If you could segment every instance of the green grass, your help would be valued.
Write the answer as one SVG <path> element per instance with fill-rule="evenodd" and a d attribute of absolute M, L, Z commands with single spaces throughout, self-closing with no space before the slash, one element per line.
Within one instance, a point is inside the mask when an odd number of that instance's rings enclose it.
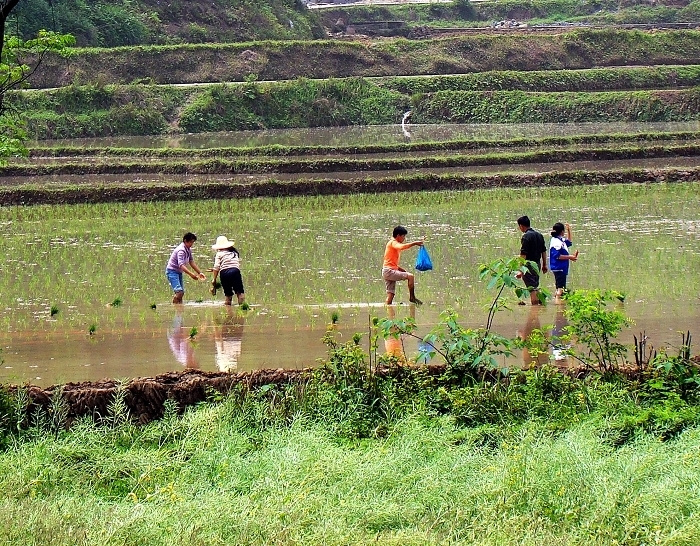
<path fill-rule="evenodd" d="M 368 78 L 354 77 L 311 80 L 300 77 L 292 81 L 231 84 L 215 84 L 193 87 L 126 85 L 70 85 L 57 90 L 8 93 L 8 103 L 23 113 L 31 136 L 38 139 L 121 135 L 145 135 L 278 128 L 388 124 L 399 122 L 404 111 L 413 108 L 413 123 L 454 122 L 468 103 L 472 122 L 517 122 L 619 120 L 646 121 L 667 121 L 697 119 L 697 92 L 687 88 L 700 84 L 700 67 L 693 65 L 577 70 L 487 71 L 457 75 L 391 78 Z"/>
<path fill-rule="evenodd" d="M 123 426 L 97 429 L 84 423 L 56 438 L 44 436 L 15 445 L 0 455 L 1 541 L 13 544 L 170 544 L 489 544 L 595 544 L 693 543 L 700 530 L 695 514 L 700 508 L 695 491 L 700 484 L 700 430 L 691 428 L 670 442 L 662 442 L 647 434 L 617 450 L 600 441 L 606 418 L 582 415 L 564 430 L 552 435 L 545 423 L 532 420 L 521 426 L 459 428 L 450 419 L 409 416 L 396 422 L 387 438 L 350 440 L 338 436 L 324 425 L 299 419 L 288 427 L 264 429 L 248 427 L 233 403 L 191 410 L 181 419 L 170 414 L 162 421 L 143 427 Z"/>

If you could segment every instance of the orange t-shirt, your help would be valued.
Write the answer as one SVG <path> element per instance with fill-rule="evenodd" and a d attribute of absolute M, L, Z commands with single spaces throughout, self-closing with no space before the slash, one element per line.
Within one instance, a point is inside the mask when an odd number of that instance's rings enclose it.
<path fill-rule="evenodd" d="M 411 243 L 400 243 L 393 238 L 387 242 L 384 257 L 383 267 L 398 270 L 399 264 L 400 252 L 411 247 Z"/>

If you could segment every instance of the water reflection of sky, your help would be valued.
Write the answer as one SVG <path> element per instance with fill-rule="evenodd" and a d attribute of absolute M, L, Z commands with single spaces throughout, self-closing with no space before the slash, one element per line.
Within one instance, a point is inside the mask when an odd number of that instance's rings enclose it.
<path fill-rule="evenodd" d="M 373 318 L 416 318 L 418 337 L 425 336 L 438 322 L 442 306 L 426 305 L 416 308 L 403 304 L 393 306 L 393 311 L 383 305 L 356 307 L 348 306 L 298 306 L 270 311 L 254 309 L 246 313 L 209 302 L 185 305 L 180 310 L 168 305 L 156 312 L 157 323 L 143 329 L 99 329 L 93 337 L 81 332 L 28 333 L 3 339 L 3 364 L 0 368 L 0 382 L 32 383 L 44 386 L 63 382 L 152 376 L 169 371 L 191 367 L 209 371 L 244 371 L 256 369 L 301 368 L 314 365 L 328 353 L 321 340 L 334 310 L 340 314 L 335 336 L 339 343 L 350 342 L 356 332 L 362 334 L 361 345 L 368 353 L 370 325 Z M 653 348 L 669 347 L 672 355 L 681 344 L 681 332 L 700 332 L 700 308 L 696 305 L 683 305 L 678 302 L 652 304 L 630 301 L 618 307 L 635 322 L 618 338 L 622 343 L 631 344 L 633 334 L 640 338 L 646 333 Z M 494 331 L 509 337 L 527 337 L 536 327 L 555 337 L 566 324 L 562 314 L 563 306 L 552 304 L 545 307 L 515 306 L 496 315 Z M 386 343 L 380 338 L 378 355 L 392 353 L 399 357 L 417 358 L 421 342 L 415 337 L 404 336 Z M 533 355 L 522 349 L 511 358 L 502 357 L 498 363 L 507 366 L 528 366 L 533 359 L 540 363 L 552 360 L 555 356 L 551 350 L 541 355 Z M 484 327 L 487 311 L 477 306 L 458 310 L 458 323 L 466 328 Z M 197 328 L 196 336 L 189 336 L 193 327 Z"/>
<path fill-rule="evenodd" d="M 129 148 L 176 148 L 199 149 L 226 147 L 250 147 L 276 145 L 299 146 L 337 146 L 386 145 L 407 142 L 435 142 L 464 139 L 483 139 L 487 140 L 601 134 L 700 131 L 700 121 L 685 122 L 643 122 L 581 123 L 472 124 L 407 125 L 402 130 L 401 124 L 382 126 L 353 126 L 283 129 L 190 134 L 170 136 L 133 136 L 51 140 L 39 141 L 40 146 L 120 147 Z M 405 135 L 406 127 L 410 130 L 410 137 Z"/>

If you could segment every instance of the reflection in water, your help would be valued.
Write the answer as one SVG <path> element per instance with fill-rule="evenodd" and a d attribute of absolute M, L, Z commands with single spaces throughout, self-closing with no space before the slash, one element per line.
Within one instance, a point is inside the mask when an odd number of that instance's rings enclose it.
<path fill-rule="evenodd" d="M 226 313 L 215 318 L 215 323 L 214 336 L 216 352 L 215 357 L 216 365 L 219 371 L 228 372 L 232 372 L 237 370 L 240 359 L 242 347 L 242 341 L 245 319 L 244 315 L 235 310 L 230 306 L 226 306 Z"/>
<path fill-rule="evenodd" d="M 560 305 L 556 309 L 555 319 L 551 335 L 552 358 L 559 364 L 563 363 L 568 360 L 568 356 L 562 352 L 569 348 L 568 341 L 569 337 L 567 328 L 568 322 L 564 312 L 564 307 Z"/>
<path fill-rule="evenodd" d="M 184 320 L 183 309 L 176 308 L 172 325 L 168 330 L 167 335 L 170 348 L 176 360 L 182 365 L 187 368 L 199 369 L 199 364 L 194 353 L 194 347 L 188 333 L 186 333 L 183 324 Z"/>
<path fill-rule="evenodd" d="M 328 127 L 261 130 L 210 133 L 202 133 L 173 136 L 141 136 L 48 140 L 39 142 L 42 146 L 119 147 L 136 148 L 140 147 L 157 148 L 170 147 L 196 149 L 219 147 L 247 147 L 277 145 L 292 145 L 348 146 L 402 143 L 406 137 L 395 125 Z M 697 131 L 700 126 L 698 121 L 684 122 L 618 122 L 498 124 L 439 124 L 411 125 L 411 138 L 417 142 L 430 142 L 461 139 L 481 139 L 485 140 L 597 134 Z"/>
<path fill-rule="evenodd" d="M 541 328 L 540 313 L 544 311 L 545 307 L 537 305 L 527 307 L 529 310 L 523 327 L 517 332 L 517 336 L 522 340 L 526 340 L 530 337 L 534 330 Z M 547 363 L 550 355 L 546 352 L 542 352 L 535 349 L 530 350 L 528 347 L 524 347 L 522 352 L 523 358 L 523 363 L 526 368 Z"/>
<path fill-rule="evenodd" d="M 404 346 L 407 336 L 403 335 L 396 336 L 398 337 L 390 336 L 385 339 L 385 355 L 396 358 L 399 362 L 406 362 L 406 357 L 405 348 Z M 393 321 L 396 317 L 396 305 L 387 305 L 387 318 Z M 411 319 L 415 320 L 415 315 L 416 305 L 409 305 L 409 315 Z"/>

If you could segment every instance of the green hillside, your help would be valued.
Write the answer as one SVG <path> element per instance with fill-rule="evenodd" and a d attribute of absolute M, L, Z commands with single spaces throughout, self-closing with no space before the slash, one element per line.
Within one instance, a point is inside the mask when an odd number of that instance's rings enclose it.
<path fill-rule="evenodd" d="M 160 0 L 64 0 L 51 2 L 47 0 L 23 0 L 12 14 L 6 31 L 17 33 L 28 39 L 42 28 L 73 34 L 80 46 L 110 47 L 141 44 L 169 44 L 272 39 L 311 39 L 324 36 L 324 32 L 315 15 L 299 1 L 291 0 L 174 0 L 165 2 Z"/>

